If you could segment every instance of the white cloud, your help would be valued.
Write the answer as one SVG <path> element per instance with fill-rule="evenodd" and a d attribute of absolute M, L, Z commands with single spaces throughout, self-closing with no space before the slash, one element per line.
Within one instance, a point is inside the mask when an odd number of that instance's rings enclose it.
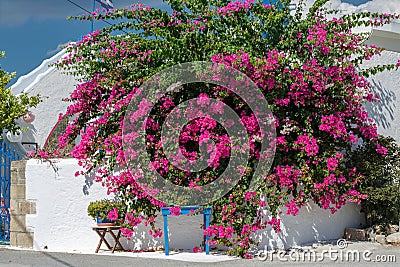
<path fill-rule="evenodd" d="M 395 13 L 400 14 L 400 0 L 372 0 L 360 5 L 354 5 L 347 3 L 343 2 L 340 0 L 330 0 L 325 6 L 331 9 L 341 10 L 343 14 L 355 13 L 359 13 L 365 11 L 383 13 Z M 305 2 L 307 9 L 312 6 L 315 0 L 305 0 Z M 300 0 L 294 0 L 293 3 L 298 3 Z"/>
<path fill-rule="evenodd" d="M 339 0 L 331 0 L 328 4 L 328 6 L 334 9 L 342 10 L 344 14 L 345 13 L 357 13 L 365 11 L 383 13 L 395 13 L 400 14 L 400 0 L 375 0 L 369 1 L 363 4 L 356 6 L 346 3 L 344 3 Z"/>

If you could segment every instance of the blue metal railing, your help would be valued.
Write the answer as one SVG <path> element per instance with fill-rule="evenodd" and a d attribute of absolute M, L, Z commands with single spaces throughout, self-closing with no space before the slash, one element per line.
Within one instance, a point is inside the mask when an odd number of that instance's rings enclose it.
<path fill-rule="evenodd" d="M 11 176 L 11 161 L 18 160 L 22 157 L 19 149 L 17 149 L 15 145 L 12 145 L 4 139 L 0 141 L 0 242 L 3 243 L 5 242 L 8 243 L 10 239 L 10 198 Z"/>

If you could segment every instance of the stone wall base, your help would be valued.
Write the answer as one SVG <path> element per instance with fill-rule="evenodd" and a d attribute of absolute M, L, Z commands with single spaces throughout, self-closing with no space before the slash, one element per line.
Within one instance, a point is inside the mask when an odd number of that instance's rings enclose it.
<path fill-rule="evenodd" d="M 13 161 L 11 164 L 11 176 L 10 197 L 11 195 L 10 204 L 10 245 L 12 246 L 26 248 L 33 248 L 33 244 L 34 232 L 26 227 L 26 214 L 36 214 L 36 203 L 32 201 L 26 199 L 26 179 L 25 175 L 26 165 L 25 159 L 20 161 Z"/>

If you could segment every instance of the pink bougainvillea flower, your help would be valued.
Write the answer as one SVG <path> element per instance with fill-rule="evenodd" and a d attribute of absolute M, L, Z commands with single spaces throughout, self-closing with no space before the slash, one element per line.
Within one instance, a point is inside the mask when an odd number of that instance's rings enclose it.
<path fill-rule="evenodd" d="M 117 220 L 118 218 L 118 210 L 119 209 L 116 208 L 112 209 L 112 210 L 108 212 L 107 218 L 111 220 Z"/>
<path fill-rule="evenodd" d="M 170 208 L 169 207 L 169 212 L 170 212 L 172 216 L 179 216 L 181 214 L 181 210 L 179 206 L 175 206 Z"/>
<path fill-rule="evenodd" d="M 121 228 L 121 234 L 122 232 L 123 236 L 128 237 L 132 237 L 133 235 L 133 230 L 132 230 L 128 228 Z"/>
<path fill-rule="evenodd" d="M 338 160 L 335 158 L 328 158 L 326 160 L 327 162 L 327 166 L 328 170 L 333 171 L 337 168 L 338 164 Z"/>
<path fill-rule="evenodd" d="M 387 148 L 386 148 L 382 146 L 378 143 L 377 145 L 376 152 L 382 155 L 382 156 L 386 156 L 387 152 Z"/>
<path fill-rule="evenodd" d="M 195 246 L 195 248 L 194 246 L 192 250 L 195 254 L 196 253 L 202 252 L 202 249 L 199 247 Z"/>

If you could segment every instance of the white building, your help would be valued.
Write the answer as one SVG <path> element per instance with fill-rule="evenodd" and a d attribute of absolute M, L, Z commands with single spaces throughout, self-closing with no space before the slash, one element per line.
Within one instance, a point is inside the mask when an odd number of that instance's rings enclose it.
<path fill-rule="evenodd" d="M 60 170 L 61 176 L 57 176 L 49 166 L 30 159 L 27 164 L 27 178 L 26 197 L 36 203 L 37 214 L 27 215 L 26 225 L 34 234 L 34 249 L 43 249 L 46 245 L 50 250 L 65 251 L 85 251 L 89 249 L 94 249 L 97 243 L 97 237 L 90 227 L 93 223 L 86 215 L 86 207 L 89 201 L 106 196 L 104 190 L 96 185 L 84 192 L 83 188 L 88 185 L 88 180 L 83 177 L 74 178 L 73 174 L 78 168 L 75 161 L 68 160 L 60 162 Z M 31 129 L 23 134 L 23 142 L 35 142 L 42 148 L 58 119 L 58 115 L 66 110 L 67 104 L 61 100 L 69 96 L 77 82 L 74 78 L 65 75 L 48 64 L 55 62 L 65 54 L 61 51 L 50 59 L 46 60 L 35 70 L 19 79 L 12 89 L 15 94 L 26 92 L 33 95 L 40 94 L 47 97 L 38 107 L 32 110 L 36 117 L 35 121 L 27 126 Z M 301 210 L 297 217 L 283 217 L 282 233 L 276 234 L 269 230 L 259 234 L 262 246 L 275 247 L 288 247 L 323 240 L 340 238 L 343 234 L 344 227 L 357 227 L 363 223 L 363 216 L 355 205 L 348 205 L 334 215 L 313 205 L 309 205 Z M 393 136 L 400 144 L 400 134 L 398 125 L 400 125 L 400 72 L 387 71 L 370 78 L 375 91 L 381 97 L 381 102 L 368 105 L 368 111 L 377 124 L 380 134 Z M 373 29 L 367 43 L 388 48 L 381 56 L 366 64 L 373 64 L 396 63 L 400 58 L 400 22 L 395 22 L 380 29 Z M 171 227 L 171 248 L 185 248 L 190 249 L 201 242 L 201 232 L 198 218 L 186 219 L 184 227 L 179 223 L 180 219 L 170 223 Z M 139 232 L 135 239 L 140 243 L 131 243 L 130 246 L 137 248 L 144 248 L 150 244 L 161 244 L 156 242 L 145 241 L 143 232 Z M 64 237 L 66 229 L 69 233 L 68 243 Z M 76 216 L 69 216 L 69 212 L 74 212 Z M 71 191 L 66 192 L 65 188 Z"/>
<path fill-rule="evenodd" d="M 369 114 L 375 121 L 378 127 L 378 132 L 386 136 L 392 136 L 400 145 L 400 72 L 392 70 L 380 73 L 368 79 L 372 83 L 374 92 L 380 96 L 380 102 L 366 105 L 369 113 Z M 367 66 L 378 64 L 395 63 L 400 60 L 400 21 L 398 20 L 378 29 L 373 29 L 371 36 L 365 43 L 385 48 L 388 49 L 381 54 L 383 55 L 374 58 L 365 64 Z"/>
<path fill-rule="evenodd" d="M 34 121 L 28 124 L 21 120 L 20 119 L 21 126 L 28 126 L 29 130 L 23 133 L 22 142 L 30 142 L 37 143 L 39 148 L 43 147 L 52 130 L 57 123 L 60 113 L 65 113 L 68 104 L 69 103 L 61 100 L 68 97 L 72 92 L 78 83 L 74 77 L 64 74 L 52 65 L 59 60 L 65 55 L 65 49 L 50 58 L 45 60 L 35 69 L 26 75 L 20 77 L 12 87 L 12 91 L 15 95 L 23 92 L 31 95 L 35 95 L 39 94 L 43 97 L 43 101 L 37 107 L 30 110 L 36 117 Z"/>

